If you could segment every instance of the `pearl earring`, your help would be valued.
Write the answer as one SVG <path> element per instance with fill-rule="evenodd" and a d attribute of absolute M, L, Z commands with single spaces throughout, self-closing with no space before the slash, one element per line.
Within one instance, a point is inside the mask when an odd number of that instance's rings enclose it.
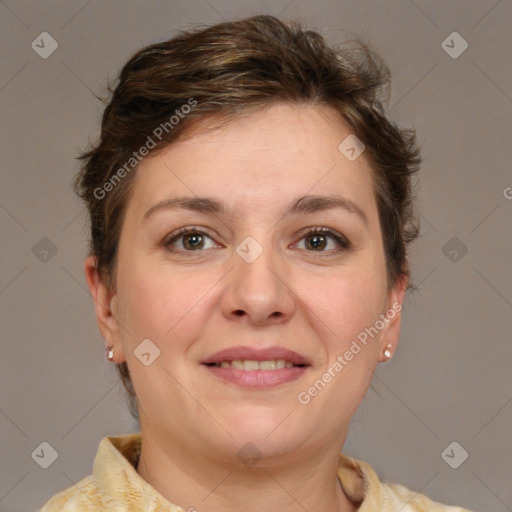
<path fill-rule="evenodd" d="M 384 352 L 384 356 L 386 360 L 389 360 L 392 356 L 391 350 L 392 346 L 392 344 L 388 344 Z"/>
<path fill-rule="evenodd" d="M 107 346 L 107 353 L 106 357 L 108 361 L 113 361 L 114 355 L 114 348 L 113 346 L 109 346 L 108 348 Z"/>

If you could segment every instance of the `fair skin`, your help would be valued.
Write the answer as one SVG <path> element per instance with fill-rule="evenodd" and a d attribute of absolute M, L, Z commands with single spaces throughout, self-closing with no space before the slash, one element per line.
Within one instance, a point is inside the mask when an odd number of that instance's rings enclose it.
<path fill-rule="evenodd" d="M 400 332 L 399 311 L 306 405 L 297 399 L 299 393 L 307 391 L 350 347 L 359 334 L 403 301 L 407 282 L 405 277 L 390 286 L 386 276 L 386 264 L 370 166 L 363 155 L 351 163 L 337 148 L 352 131 L 332 108 L 278 103 L 209 132 L 200 129 L 140 162 L 120 235 L 115 289 L 110 291 L 96 270 L 94 257 L 86 258 L 85 272 L 95 305 L 100 330 L 108 345 L 115 346 L 115 363 L 127 361 L 137 393 L 143 443 L 138 473 L 168 500 L 186 510 L 192 507 L 201 512 L 279 510 L 288 512 L 315 510 L 345 512 L 358 510 L 346 497 L 335 473 L 351 417 L 369 388 L 372 374 L 389 344 L 394 353 Z M 241 345 L 254 348 L 283 347 L 303 355 L 310 364 L 297 379 L 264 389 L 248 389 L 215 376 L 201 361 L 220 350 Z M 282 214 L 301 195 L 327 196 L 335 193 L 342 196 L 362 212 L 363 216 L 344 208 Z M 226 203 L 226 213 L 197 212 L 186 209 L 158 209 L 145 219 L 146 212 L 157 203 L 180 196 L 213 198 Z M 133 353 L 143 339 L 151 339 L 161 355 L 146 367 Z M 264 251 L 249 264 L 235 249 L 250 235 Z M 306 235 L 307 228 L 321 226 L 341 233 L 351 244 L 345 249 L 331 235 Z M 256 447 L 261 457 L 250 467 L 236 455 L 249 442 Z M 169 241 L 179 228 L 191 226 L 197 233 Z"/>

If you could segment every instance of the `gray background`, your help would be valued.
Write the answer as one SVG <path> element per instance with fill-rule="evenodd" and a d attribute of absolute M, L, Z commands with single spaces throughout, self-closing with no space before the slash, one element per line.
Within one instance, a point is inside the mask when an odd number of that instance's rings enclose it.
<path fill-rule="evenodd" d="M 512 179 L 510 149 L 512 97 L 511 51 L 512 6 L 510 0 L 457 0 L 327 1 L 281 0 L 252 2 L 231 0 L 149 1 L 51 1 L 7 0 L 0 3 L 1 72 L 0 85 L 2 187 L 0 201 L 2 256 L 0 283 L 2 354 L 0 361 L 0 424 L 1 432 L 0 511 L 35 511 L 52 495 L 88 475 L 101 437 L 137 431 L 139 426 L 130 418 L 113 366 L 104 361 L 104 351 L 82 269 L 88 235 L 84 208 L 71 192 L 71 178 L 77 169 L 76 154 L 97 136 L 102 107 L 92 93 L 105 94 L 105 79 L 114 78 L 125 61 L 141 46 L 172 37 L 180 29 L 261 13 L 272 13 L 284 19 L 298 18 L 333 40 L 360 34 L 382 54 L 394 73 L 390 115 L 403 126 L 415 126 L 423 146 L 424 163 L 418 190 L 423 233 L 413 252 L 413 269 L 420 291 L 407 297 L 400 347 L 392 361 L 379 367 L 371 389 L 354 419 L 344 452 L 371 463 L 383 480 L 401 483 L 436 500 L 481 511 L 512 511 L 512 448 L 511 321 L 512 297 L 511 246 Z M 457 441 L 470 456 L 458 469 L 452 469 L 440 455 L 451 442 Z M 58 452 L 58 459 L 44 471 L 30 455 L 45 440 Z M 45 30 L 58 42 L 58 49 L 45 60 L 30 45 Z M 455 30 L 470 46 L 455 60 L 440 45 Z M 44 253 L 50 244 L 40 238 L 47 237 L 58 251 Z M 457 447 L 452 460 L 462 457 Z"/>

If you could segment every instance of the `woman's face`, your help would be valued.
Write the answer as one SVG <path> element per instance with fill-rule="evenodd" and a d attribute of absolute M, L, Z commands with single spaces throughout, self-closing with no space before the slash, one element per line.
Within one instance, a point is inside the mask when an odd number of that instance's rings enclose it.
<path fill-rule="evenodd" d="M 99 321 L 104 335 L 116 348 L 116 362 L 127 361 L 139 400 L 142 431 L 213 457 L 233 460 L 248 450 L 266 457 L 293 457 L 332 445 L 341 448 L 350 418 L 367 390 L 376 365 L 388 343 L 397 344 L 404 281 L 388 289 L 384 253 L 371 171 L 364 154 L 354 160 L 349 142 L 344 154 L 338 147 L 352 131 L 331 108 L 281 103 L 247 116 L 212 132 L 197 130 L 190 136 L 143 160 L 138 169 L 119 240 L 116 295 L 111 303 L 113 316 Z M 295 366 L 271 360 L 298 362 L 287 350 L 300 355 L 305 366 Z M 170 201 L 187 198 L 186 208 Z M 234 360 L 251 361 L 242 370 Z M 340 200 L 336 205 L 323 200 L 328 197 Z M 183 228 L 191 229 L 189 234 L 178 233 Z M 272 370 L 273 363 L 286 368 Z M 220 351 L 235 350 L 216 357 Z"/>

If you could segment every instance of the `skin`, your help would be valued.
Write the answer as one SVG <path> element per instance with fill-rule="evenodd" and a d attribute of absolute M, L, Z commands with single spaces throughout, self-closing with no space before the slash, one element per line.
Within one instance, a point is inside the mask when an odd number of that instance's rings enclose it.
<path fill-rule="evenodd" d="M 278 103 L 214 130 L 204 130 L 204 120 L 188 133 L 188 137 L 144 158 L 138 169 L 120 236 L 115 290 L 109 290 L 97 271 L 94 257 L 87 257 L 84 269 L 95 305 L 99 328 L 108 345 L 115 346 L 115 363 L 127 361 L 138 396 L 143 447 L 137 472 L 170 502 L 202 512 L 280 510 L 293 512 L 307 510 L 352 511 L 358 508 L 349 502 L 335 474 L 351 417 L 367 391 L 374 370 L 389 343 L 394 353 L 400 333 L 400 316 L 398 312 L 306 406 L 298 402 L 298 393 L 306 391 L 351 345 L 358 335 L 396 305 L 402 304 L 407 284 L 406 277 L 389 286 L 371 169 L 364 154 L 351 163 L 337 148 L 352 131 L 331 107 Z M 219 350 L 240 345 L 258 348 L 281 345 L 310 359 L 308 371 L 297 380 L 269 389 L 248 390 L 217 378 L 199 362 Z M 367 217 L 367 224 L 357 215 L 341 208 L 284 216 L 280 213 L 295 199 L 306 194 L 329 195 L 335 192 L 357 204 Z M 204 214 L 186 210 L 160 210 L 144 221 L 144 213 L 158 202 L 178 196 L 209 197 L 225 201 L 229 207 L 225 215 Z M 344 234 L 353 245 L 345 250 L 329 235 L 315 250 L 313 236 L 304 237 L 306 228 L 323 226 Z M 191 236 L 181 237 L 166 247 L 169 235 L 188 225 L 206 232 L 200 250 L 190 249 Z M 160 349 L 160 356 L 147 367 L 136 358 L 133 351 L 147 337 Z M 235 250 L 248 235 L 253 237 L 264 251 L 253 263 L 246 263 Z M 262 455 L 255 465 L 247 467 L 236 454 L 250 441 Z"/>

